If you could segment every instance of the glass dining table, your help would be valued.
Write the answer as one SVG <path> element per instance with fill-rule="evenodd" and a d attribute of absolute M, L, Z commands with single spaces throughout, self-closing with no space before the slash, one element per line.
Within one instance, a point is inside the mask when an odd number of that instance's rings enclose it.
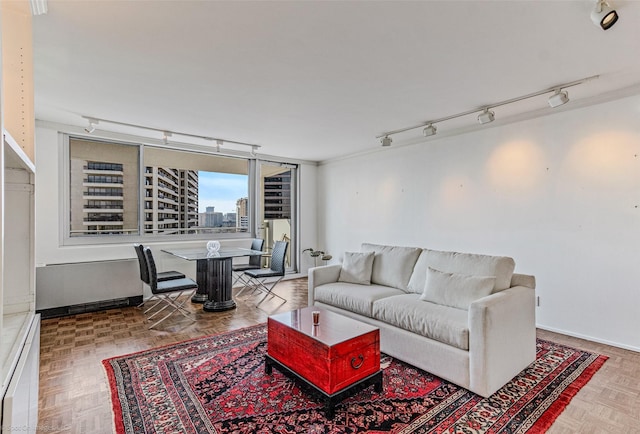
<path fill-rule="evenodd" d="M 190 301 L 194 303 L 203 303 L 203 310 L 210 312 L 230 310 L 235 308 L 236 304 L 232 296 L 232 258 L 263 255 L 263 251 L 240 248 L 222 248 L 215 252 L 210 252 L 205 248 L 184 248 L 182 249 L 163 249 L 164 252 L 188 261 L 196 261 L 196 282 L 199 288 Z"/>

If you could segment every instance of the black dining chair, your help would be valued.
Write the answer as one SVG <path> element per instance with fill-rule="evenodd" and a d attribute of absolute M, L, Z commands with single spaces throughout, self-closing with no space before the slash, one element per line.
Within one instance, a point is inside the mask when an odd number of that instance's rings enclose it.
<path fill-rule="evenodd" d="M 195 319 L 186 308 L 183 307 L 185 302 L 188 301 L 198 288 L 196 282 L 188 278 L 174 279 L 162 281 L 158 281 L 158 275 L 154 258 L 150 247 L 145 247 L 144 253 L 148 268 L 149 284 L 152 294 L 159 298 L 161 302 L 165 302 L 165 306 L 155 312 L 147 318 L 149 320 L 169 307 L 170 311 L 165 316 L 151 325 L 149 329 L 154 327 L 168 318 L 174 313 L 178 312 L 195 322 Z M 189 294 L 181 303 L 177 301 L 185 292 Z"/>
<path fill-rule="evenodd" d="M 244 264 L 240 264 L 234 265 L 232 267 L 234 278 L 232 285 L 233 287 L 239 282 L 243 283 L 243 287 L 238 294 L 239 295 L 243 290 L 247 288 L 248 280 L 244 275 L 244 271 L 259 269 L 262 267 L 262 256 L 257 255 L 253 255 L 249 257 L 249 262 Z M 264 239 L 253 239 L 250 249 L 253 250 L 262 251 L 264 246 Z"/>
<path fill-rule="evenodd" d="M 148 267 L 144 252 L 144 246 L 141 244 L 134 244 L 134 248 L 138 259 L 140 278 L 144 284 L 150 285 L 150 281 L 148 271 Z M 176 271 L 166 271 L 157 273 L 158 282 L 168 280 L 181 279 L 186 277 L 184 274 Z M 154 308 L 159 303 L 158 297 L 152 294 L 150 298 L 141 303 L 136 307 L 142 307 L 147 302 L 155 300 L 158 300 L 158 301 L 146 310 L 145 313 Z"/>
<path fill-rule="evenodd" d="M 274 287 L 285 277 L 285 269 L 286 255 L 289 243 L 285 241 L 275 241 L 271 254 L 270 269 L 264 269 L 248 270 L 243 273 L 248 277 L 248 286 L 252 286 L 256 289 L 266 293 L 264 297 L 256 304 L 257 308 L 269 295 L 277 297 L 285 302 L 288 300 L 273 292 Z M 274 277 L 278 279 L 267 283 L 267 280 Z"/>

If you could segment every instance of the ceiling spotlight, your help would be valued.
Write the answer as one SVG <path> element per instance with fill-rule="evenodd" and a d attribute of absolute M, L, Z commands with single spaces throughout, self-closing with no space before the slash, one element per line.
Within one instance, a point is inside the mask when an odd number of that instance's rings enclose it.
<path fill-rule="evenodd" d="M 436 134 L 437 130 L 437 129 L 433 124 L 429 123 L 424 129 L 423 131 L 423 135 L 426 137 L 431 136 Z"/>
<path fill-rule="evenodd" d="M 606 0 L 597 0 L 594 8 L 591 13 L 591 18 L 594 23 L 599 26 L 604 30 L 611 28 L 618 20 L 618 15 L 616 11 L 612 8 Z"/>
<path fill-rule="evenodd" d="M 495 113 L 487 108 L 478 116 L 478 122 L 481 124 L 485 124 L 494 121 L 495 117 Z"/>
<path fill-rule="evenodd" d="M 553 108 L 567 103 L 570 100 L 566 91 L 560 91 L 560 89 L 558 89 L 550 98 L 549 96 L 548 102 L 549 106 Z"/>
<path fill-rule="evenodd" d="M 172 135 L 172 133 L 168 131 L 164 131 L 163 134 L 163 140 L 164 144 L 168 144 L 169 139 Z"/>
<path fill-rule="evenodd" d="M 384 136 L 386 137 L 381 138 L 381 144 L 384 148 L 385 147 L 391 146 L 392 140 L 389 136 Z"/>
<path fill-rule="evenodd" d="M 48 9 L 47 0 L 30 0 L 29 2 L 30 4 L 32 16 L 36 16 L 48 13 Z"/>
<path fill-rule="evenodd" d="M 96 119 L 92 118 L 88 118 L 89 125 L 84 129 L 86 132 L 90 134 L 94 132 L 95 130 L 95 126 L 100 122 Z"/>

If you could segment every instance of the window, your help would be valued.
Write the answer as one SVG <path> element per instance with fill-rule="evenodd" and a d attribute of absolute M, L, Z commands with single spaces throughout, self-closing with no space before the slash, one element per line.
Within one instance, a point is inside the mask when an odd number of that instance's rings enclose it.
<path fill-rule="evenodd" d="M 293 165 L 263 161 L 258 166 L 258 182 L 260 194 L 258 198 L 258 218 L 259 224 L 258 236 L 265 239 L 266 245 L 270 246 L 278 240 L 291 242 L 291 246 L 287 253 L 287 269 L 295 269 L 295 252 L 297 248 L 295 235 L 297 232 L 294 201 L 296 196 L 295 192 L 297 167 Z"/>
<path fill-rule="evenodd" d="M 96 142 L 79 139 L 69 140 L 70 208 L 69 237 L 77 237 L 111 235 L 127 235 L 138 234 L 138 185 L 139 151 L 138 147 L 113 143 Z"/>
<path fill-rule="evenodd" d="M 245 205 L 239 212 L 242 200 L 248 199 L 249 183 L 249 161 L 245 159 L 198 154 L 180 151 L 146 147 L 144 154 L 144 190 L 144 207 L 146 214 L 143 233 L 156 235 L 177 234 L 214 234 L 247 232 L 249 228 L 248 221 L 248 209 Z"/>
<path fill-rule="evenodd" d="M 159 237 L 171 236 L 204 237 L 211 234 L 247 234 L 251 233 L 252 211 L 250 189 L 250 169 L 256 166 L 247 159 L 160 148 L 146 145 L 116 143 L 68 137 L 69 197 L 68 239 L 107 237 L 112 240 L 114 236 Z"/>

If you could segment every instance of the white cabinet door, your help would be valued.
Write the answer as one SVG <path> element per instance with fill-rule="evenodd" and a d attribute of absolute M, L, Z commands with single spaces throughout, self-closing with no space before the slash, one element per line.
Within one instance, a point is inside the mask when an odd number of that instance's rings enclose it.
<path fill-rule="evenodd" d="M 34 318 L 18 363 L 3 399 L 2 412 L 2 433 L 8 433 L 13 432 L 36 433 L 38 418 L 38 396 L 39 374 L 40 334 L 40 317 L 38 313 Z"/>

